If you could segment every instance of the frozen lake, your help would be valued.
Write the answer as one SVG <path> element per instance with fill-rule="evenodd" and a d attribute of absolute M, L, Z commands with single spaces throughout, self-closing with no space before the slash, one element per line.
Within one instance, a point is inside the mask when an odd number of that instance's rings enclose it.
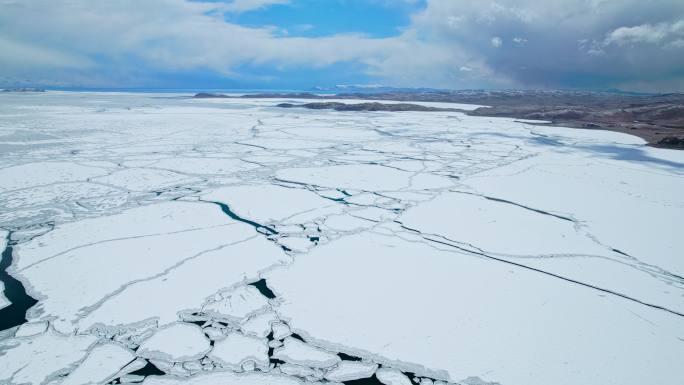
<path fill-rule="evenodd" d="M 342 112 L 273 107 L 288 99 L 194 99 L 174 94 L 48 92 L 37 94 L 0 94 L 0 290 L 0 384 L 69 384 L 143 383 L 147 385 L 272 384 L 330 384 L 597 385 L 677 384 L 684 378 L 684 252 L 681 221 L 684 216 L 684 152 L 646 147 L 640 138 L 619 133 L 535 125 L 506 118 L 471 117 L 457 112 Z"/>

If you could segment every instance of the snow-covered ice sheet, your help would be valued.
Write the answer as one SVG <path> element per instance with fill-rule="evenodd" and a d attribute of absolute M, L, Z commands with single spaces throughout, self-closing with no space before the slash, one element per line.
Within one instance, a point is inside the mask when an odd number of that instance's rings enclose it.
<path fill-rule="evenodd" d="M 306 384 L 345 382 L 366 378 L 386 384 L 614 385 L 673 384 L 684 378 L 684 264 L 679 221 L 684 215 L 684 152 L 649 148 L 637 137 L 605 131 L 570 129 L 505 118 L 467 116 L 461 112 L 345 112 L 274 107 L 291 99 L 194 99 L 182 94 L 48 92 L 34 95 L 0 94 L 0 242 L 3 250 L 0 309 L 7 330 L 0 330 L 0 384 L 137 383 L 154 384 Z M 478 106 L 420 103 L 426 105 L 467 110 Z"/>
<path fill-rule="evenodd" d="M 515 384 L 535 383 L 574 384 L 578 383 L 635 384 L 651 381 L 667 383 L 669 377 L 664 373 L 675 373 L 684 351 L 682 321 L 677 317 L 561 280 L 493 261 L 447 250 L 441 250 L 424 242 L 419 237 L 405 234 L 401 238 L 387 235 L 363 234 L 349 237 L 314 250 L 286 269 L 272 272 L 267 278 L 278 295 L 286 299 L 278 310 L 296 332 L 305 334 L 330 349 L 351 349 L 362 355 L 368 355 L 407 370 L 460 381 L 476 373 L 487 380 Z"/>

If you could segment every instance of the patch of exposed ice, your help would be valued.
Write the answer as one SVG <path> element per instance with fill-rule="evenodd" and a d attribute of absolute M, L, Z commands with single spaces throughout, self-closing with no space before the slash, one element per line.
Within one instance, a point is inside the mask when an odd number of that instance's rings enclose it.
<path fill-rule="evenodd" d="M 379 365 L 371 363 L 354 361 L 342 361 L 337 366 L 326 373 L 325 378 L 330 381 L 337 382 L 343 382 L 372 377 L 371 376 L 375 373 Z"/>
<path fill-rule="evenodd" d="M 176 323 L 160 329 L 153 335 L 142 343 L 137 351 L 138 355 L 145 358 L 164 360 L 174 362 L 181 362 L 195 360 L 201 358 L 207 354 L 211 349 L 209 341 L 205 336 L 201 328 L 193 324 L 181 323 Z"/>
<path fill-rule="evenodd" d="M 316 374 L 316 371 L 309 367 L 298 365 L 286 363 L 281 363 L 278 367 L 281 373 L 289 375 L 303 378 L 317 375 Z"/>
<path fill-rule="evenodd" d="M 284 346 L 275 349 L 273 353 L 273 358 L 279 359 L 286 362 L 316 368 L 328 368 L 338 363 L 340 359 L 337 355 L 310 345 L 291 337 L 287 337 L 284 341 Z"/>
<path fill-rule="evenodd" d="M 379 368 L 375 374 L 377 378 L 382 384 L 389 385 L 413 385 L 411 381 L 408 377 L 398 370 L 385 368 Z"/>
<path fill-rule="evenodd" d="M 233 370 L 239 370 L 246 361 L 253 361 L 257 368 L 263 369 L 268 367 L 269 361 L 267 340 L 263 338 L 248 336 L 235 332 L 229 332 L 225 338 L 215 343 L 214 348 L 208 356 L 213 360 L 221 367 L 229 368 Z"/>
<path fill-rule="evenodd" d="M 241 329 L 245 334 L 249 334 L 254 335 L 261 338 L 264 338 L 270 334 L 271 330 L 271 324 L 277 320 L 275 312 L 269 311 L 264 313 L 255 315 L 241 325 Z"/>
<path fill-rule="evenodd" d="M 284 323 L 280 322 L 277 322 L 272 324 L 273 337 L 275 340 L 281 340 L 291 335 L 292 334 L 290 329 L 288 325 Z"/>

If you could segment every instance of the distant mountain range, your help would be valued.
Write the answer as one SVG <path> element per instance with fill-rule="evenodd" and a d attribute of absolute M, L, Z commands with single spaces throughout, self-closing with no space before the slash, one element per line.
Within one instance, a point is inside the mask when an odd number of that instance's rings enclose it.
<path fill-rule="evenodd" d="M 549 121 L 553 124 L 571 127 L 590 129 L 602 129 L 627 133 L 641 137 L 652 145 L 662 147 L 684 149 L 684 93 L 658 94 L 640 94 L 609 91 L 529 90 L 397 90 L 387 91 L 379 86 L 363 92 L 343 92 L 334 94 L 296 93 L 261 93 L 236 96 L 208 93 L 197 93 L 194 98 L 275 98 L 298 99 L 347 99 L 386 100 L 408 102 L 439 102 L 472 104 L 486 106 L 466 113 L 470 115 L 508 117 L 522 119 Z M 338 110 L 385 111 L 417 110 L 417 106 L 384 106 L 371 103 L 363 106 L 348 107 L 338 104 L 323 103 L 298 106 L 308 108 L 330 108 Z M 288 104 L 281 107 L 297 107 L 297 105 Z"/>

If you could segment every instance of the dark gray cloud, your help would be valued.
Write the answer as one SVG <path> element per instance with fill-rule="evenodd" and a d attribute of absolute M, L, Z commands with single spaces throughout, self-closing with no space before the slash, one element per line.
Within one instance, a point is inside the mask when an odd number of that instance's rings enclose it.
<path fill-rule="evenodd" d="M 472 0 L 434 0 L 429 2 L 427 9 L 415 17 L 415 28 L 426 31 L 432 40 L 454 45 L 480 58 L 490 71 L 513 85 L 531 87 L 618 87 L 636 89 L 662 89 L 667 83 L 671 89 L 684 89 L 684 2 L 667 0 L 651 1 L 622 0 L 618 1 L 598 0 L 552 0 L 548 1 L 506 0 L 487 2 Z"/>

